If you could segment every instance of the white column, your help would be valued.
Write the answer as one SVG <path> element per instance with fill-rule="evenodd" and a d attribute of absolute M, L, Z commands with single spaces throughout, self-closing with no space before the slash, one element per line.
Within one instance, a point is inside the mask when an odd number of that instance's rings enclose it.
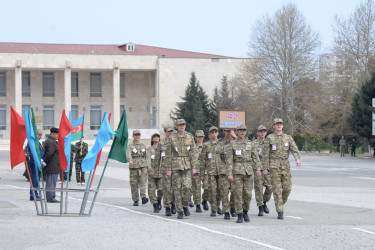
<path fill-rule="evenodd" d="M 70 61 L 67 61 L 67 67 L 65 68 L 64 81 L 64 105 L 66 114 L 68 115 L 70 110 L 71 110 L 71 72 Z"/>
<path fill-rule="evenodd" d="M 22 62 L 21 60 L 17 60 L 16 62 L 15 73 L 15 109 L 17 112 L 17 113 L 21 115 L 22 113 Z"/>
<path fill-rule="evenodd" d="M 112 116 L 113 126 L 114 130 L 116 130 L 119 122 L 120 120 L 120 70 L 117 62 L 114 63 L 113 78 L 113 111 Z"/>

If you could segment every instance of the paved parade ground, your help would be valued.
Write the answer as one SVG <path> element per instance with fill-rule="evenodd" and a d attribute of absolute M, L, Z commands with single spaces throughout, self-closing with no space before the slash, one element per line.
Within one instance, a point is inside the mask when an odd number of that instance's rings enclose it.
<path fill-rule="evenodd" d="M 258 218 L 254 193 L 250 211 L 250 223 L 237 224 L 235 217 L 228 221 L 224 220 L 223 215 L 210 218 L 208 210 L 199 215 L 190 207 L 191 216 L 178 221 L 175 215 L 168 217 L 164 216 L 164 209 L 158 214 L 153 213 L 152 205 L 148 204 L 133 207 L 130 192 L 128 164 L 123 164 L 110 160 L 91 217 L 65 217 L 37 216 L 34 202 L 29 201 L 29 184 L 23 176 L 24 166 L 21 164 L 10 170 L 9 151 L 0 150 L 0 221 L 1 249 L 155 249 L 338 249 L 375 249 L 375 159 L 332 156 L 321 156 L 310 154 L 302 154 L 302 166 L 298 169 L 291 158 L 293 188 L 288 201 L 284 208 L 284 220 L 277 220 L 273 200 L 269 203 L 270 214 Z M 68 212 L 78 212 L 83 193 L 69 193 Z M 92 186 L 96 187 L 108 153 L 103 151 L 102 159 Z M 58 211 L 60 205 L 47 203 L 50 213 Z M 84 188 L 76 184 L 74 171 L 70 188 Z"/>

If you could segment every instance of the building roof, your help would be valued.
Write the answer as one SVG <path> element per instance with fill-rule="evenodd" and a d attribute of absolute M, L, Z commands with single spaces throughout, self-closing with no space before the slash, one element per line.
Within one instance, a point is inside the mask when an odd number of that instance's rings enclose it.
<path fill-rule="evenodd" d="M 36 43 L 14 43 L 0 42 L 0 53 L 25 53 L 48 54 L 79 54 L 86 55 L 90 54 L 101 55 L 154 55 L 159 57 L 174 58 L 234 58 L 223 56 L 210 54 L 178 50 L 158 47 L 135 44 L 135 51 L 126 51 L 126 44 L 118 45 L 106 45 L 72 44 L 58 44 Z"/>

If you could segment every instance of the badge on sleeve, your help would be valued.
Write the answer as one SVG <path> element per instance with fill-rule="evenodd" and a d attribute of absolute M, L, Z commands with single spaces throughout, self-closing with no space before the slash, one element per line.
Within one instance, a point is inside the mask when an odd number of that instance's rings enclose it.
<path fill-rule="evenodd" d="M 137 149 L 135 147 L 132 151 L 135 153 L 137 153 Z"/>
<path fill-rule="evenodd" d="M 258 155 L 261 155 L 262 153 L 262 149 L 259 149 L 258 151 Z"/>
<path fill-rule="evenodd" d="M 236 156 L 237 155 L 241 155 L 241 149 L 239 149 L 235 151 Z"/>
<path fill-rule="evenodd" d="M 276 150 L 276 144 L 273 144 L 272 146 L 272 150 Z"/>
<path fill-rule="evenodd" d="M 175 151 L 178 152 L 178 148 L 176 147 L 175 146 Z"/>

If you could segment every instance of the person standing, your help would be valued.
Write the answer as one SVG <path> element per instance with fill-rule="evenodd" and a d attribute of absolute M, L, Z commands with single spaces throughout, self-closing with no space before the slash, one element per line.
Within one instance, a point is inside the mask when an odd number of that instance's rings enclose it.
<path fill-rule="evenodd" d="M 142 204 L 146 204 L 149 200 L 146 196 L 147 169 L 147 159 L 146 146 L 140 142 L 141 136 L 141 130 L 133 130 L 133 139 L 134 139 L 132 143 L 128 145 L 127 149 L 127 153 L 126 153 L 129 164 L 130 184 L 133 203 L 133 206 L 139 206 L 139 194 L 142 200 Z"/>
<path fill-rule="evenodd" d="M 76 179 L 78 185 L 85 185 L 85 174 L 86 173 L 82 172 L 81 164 L 88 152 L 88 145 L 84 140 L 82 137 L 74 146 L 75 158 Z"/>
<path fill-rule="evenodd" d="M 353 137 L 351 144 L 350 142 L 351 146 L 351 156 L 354 157 L 355 157 L 356 145 L 356 141 Z"/>
<path fill-rule="evenodd" d="M 185 131 L 186 129 L 186 123 L 184 119 L 178 119 L 176 123 L 177 133 L 171 136 L 172 144 L 172 163 L 167 173 L 167 175 L 172 177 L 172 187 L 175 198 L 178 216 L 176 217 L 179 219 L 183 219 L 183 216 L 189 216 L 190 212 L 188 208 L 191 189 L 191 174 L 196 175 L 197 157 L 194 149 L 195 145 L 194 138 L 192 134 Z"/>
<path fill-rule="evenodd" d="M 28 155 L 29 157 L 28 162 L 28 166 L 29 166 L 32 183 L 34 188 L 40 188 L 39 183 L 41 175 L 41 170 L 36 166 L 35 165 L 32 152 L 31 154 L 30 152 L 31 150 L 29 146 L 27 144 Z M 34 195 L 33 195 L 31 187 L 30 188 L 30 201 L 32 201 L 34 200 L 34 196 L 35 194 L 35 199 L 39 201 L 40 199 L 39 195 L 37 191 L 34 192 Z M 42 162 L 42 166 L 46 164 L 44 162 L 43 159 L 43 148 L 40 142 L 39 143 L 39 147 L 41 160 Z M 38 129 L 37 131 L 38 139 L 39 141 L 41 139 L 43 134 L 42 130 Z"/>
<path fill-rule="evenodd" d="M 197 130 L 195 133 L 196 146 L 195 149 L 197 155 L 198 161 L 197 169 L 197 173 L 196 175 L 192 175 L 192 193 L 194 204 L 196 207 L 196 212 L 198 213 L 202 213 L 202 210 L 200 206 L 201 198 L 201 192 L 202 186 L 200 177 L 199 172 L 200 174 L 200 168 L 199 163 L 200 165 L 201 153 L 203 148 L 204 132 L 203 130 Z"/>
<path fill-rule="evenodd" d="M 286 203 L 292 187 L 290 166 L 289 159 L 289 152 L 291 152 L 296 161 L 296 165 L 299 167 L 301 164 L 299 151 L 297 146 L 293 139 L 290 135 L 283 133 L 283 120 L 279 118 L 275 118 L 273 123 L 273 127 L 275 132 L 271 134 L 266 138 L 264 147 L 265 149 L 265 157 L 269 159 L 267 162 L 270 165 L 263 167 L 270 170 L 273 194 L 277 213 L 278 213 L 278 219 L 283 219 L 283 211 L 284 213 L 283 205 Z"/>
<path fill-rule="evenodd" d="M 264 148 L 265 144 L 264 144 L 267 131 L 266 127 L 264 125 L 260 125 L 257 130 L 257 138 L 253 142 L 254 146 L 256 149 L 263 168 L 262 171 L 262 176 L 254 175 L 254 188 L 257 205 L 259 209 L 258 216 L 263 216 L 266 212 L 268 215 L 269 210 L 266 204 L 270 199 L 272 194 L 271 176 L 269 174 L 269 169 L 265 166 L 270 166 L 267 162 L 268 159 L 264 157 L 264 153 L 265 149 Z M 263 194 L 263 187 L 266 188 Z"/>
<path fill-rule="evenodd" d="M 345 157 L 346 145 L 346 140 L 345 140 L 343 135 L 340 141 L 339 140 L 340 151 L 341 157 Z"/>
<path fill-rule="evenodd" d="M 261 176 L 261 172 L 262 167 L 257 153 L 253 143 L 246 138 L 247 129 L 245 125 L 238 125 L 236 130 L 237 134 L 237 139 L 232 142 L 230 147 L 231 153 L 229 153 L 227 158 L 228 170 L 228 180 L 233 181 L 234 183 L 234 196 L 237 212 L 237 223 L 247 222 L 251 221 L 248 214 L 250 207 L 250 203 L 252 195 L 253 183 L 253 179 L 252 175 L 254 170 L 258 176 Z"/>
<path fill-rule="evenodd" d="M 159 164 L 157 164 L 156 155 L 156 148 L 157 148 L 160 141 L 160 134 L 158 133 L 154 133 L 151 137 L 151 146 L 147 149 L 148 171 L 148 193 L 150 201 L 153 206 L 154 210 L 153 212 L 158 214 L 161 209 L 161 200 L 163 196 L 161 178 Z M 157 191 L 157 196 L 156 194 Z"/>
<path fill-rule="evenodd" d="M 44 146 L 44 154 L 43 159 L 46 165 L 45 167 L 47 175 L 46 180 L 46 187 L 49 191 L 46 192 L 47 202 L 56 203 L 60 203 L 55 197 L 55 193 L 54 189 L 56 188 L 57 179 L 60 172 L 60 166 L 59 155 L 58 144 L 57 142 L 59 129 L 54 127 L 50 128 L 50 134 L 45 141 Z"/>

